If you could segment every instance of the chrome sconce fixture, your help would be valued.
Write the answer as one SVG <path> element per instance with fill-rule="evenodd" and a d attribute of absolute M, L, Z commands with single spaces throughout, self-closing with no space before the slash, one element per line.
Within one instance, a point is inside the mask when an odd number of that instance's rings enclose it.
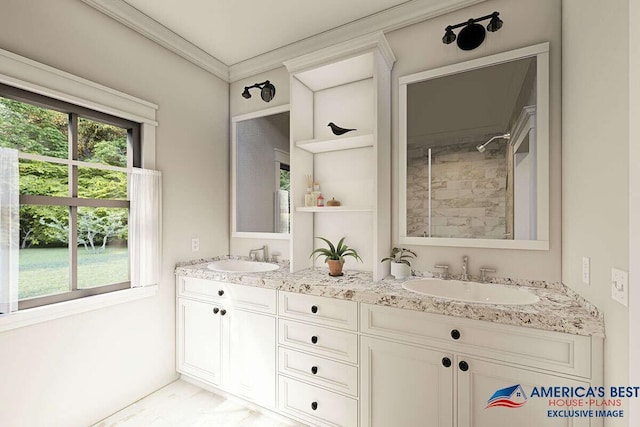
<path fill-rule="evenodd" d="M 261 96 L 262 100 L 266 102 L 270 102 L 275 96 L 276 90 L 275 85 L 271 84 L 269 80 L 264 81 L 266 82 L 261 83 L 257 83 L 251 86 L 244 87 L 244 91 L 242 93 L 242 97 L 246 99 L 252 98 L 249 90 L 253 88 L 257 88 L 261 89 Z"/>
<path fill-rule="evenodd" d="M 490 18 L 490 21 L 486 28 L 490 32 L 496 32 L 502 27 L 503 22 L 499 17 L 499 12 L 492 12 L 494 13 L 479 18 L 473 19 L 454 25 L 450 25 L 445 28 L 445 34 L 442 39 L 444 44 L 450 44 L 457 40 L 458 47 L 463 50 L 472 50 L 481 45 L 485 38 L 486 34 L 485 27 L 477 23 Z M 457 36 L 452 30 L 463 27 Z"/>

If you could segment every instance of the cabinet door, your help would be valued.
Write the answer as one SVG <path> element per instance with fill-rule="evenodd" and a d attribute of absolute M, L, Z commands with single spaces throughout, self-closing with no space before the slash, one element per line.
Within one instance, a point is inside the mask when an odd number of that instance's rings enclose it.
<path fill-rule="evenodd" d="M 453 425 L 453 366 L 446 367 L 446 358 L 453 364 L 453 356 L 445 352 L 432 350 L 361 336 L 361 418 L 363 427 L 414 426 L 448 427 Z"/>
<path fill-rule="evenodd" d="M 556 376 L 503 365 L 498 363 L 483 361 L 464 356 L 458 356 L 455 368 L 457 372 L 458 392 L 458 427 L 499 427 L 503 426 L 536 427 L 584 426 L 597 425 L 595 418 L 583 417 L 569 418 L 549 417 L 547 411 L 552 410 L 590 410 L 588 406 L 582 407 L 550 406 L 548 398 L 530 396 L 533 387 L 566 386 L 571 387 L 588 387 L 589 384 Z M 512 393 L 504 399 L 521 404 L 519 407 L 487 406 L 491 397 L 499 390 L 508 389 L 502 394 Z M 460 370 L 459 362 L 465 362 L 469 368 L 465 371 Z M 518 385 L 522 388 L 513 388 Z"/>
<path fill-rule="evenodd" d="M 213 312 L 221 307 L 212 304 L 183 299 L 179 299 L 178 326 L 178 371 L 215 385 L 220 385 L 221 379 L 222 351 L 222 341 L 221 316 Z"/>
<path fill-rule="evenodd" d="M 276 384 L 276 323 L 274 317 L 241 310 L 233 309 L 226 314 L 224 321 L 229 323 L 229 387 L 232 392 L 268 408 L 275 408 Z"/>

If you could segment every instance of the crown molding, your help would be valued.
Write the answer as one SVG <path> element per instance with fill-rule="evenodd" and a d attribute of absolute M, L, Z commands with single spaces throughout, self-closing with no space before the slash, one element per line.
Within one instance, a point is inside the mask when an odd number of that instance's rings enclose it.
<path fill-rule="evenodd" d="M 313 36 L 301 40 L 229 66 L 194 45 L 122 0 L 82 0 L 83 2 L 205 70 L 228 82 L 232 82 L 281 67 L 284 62 L 311 52 L 330 47 L 358 37 L 377 32 L 388 32 L 486 1 L 487 0 L 439 0 L 435 1 L 413 0 Z"/>
<path fill-rule="evenodd" d="M 282 66 L 284 62 L 300 56 L 339 44 L 354 38 L 377 32 L 388 32 L 473 5 L 487 1 L 485 0 L 441 0 L 435 3 L 422 0 L 413 0 L 316 35 L 293 43 L 235 64 L 229 66 L 229 77 L 232 82 L 274 69 Z"/>
<path fill-rule="evenodd" d="M 396 59 L 383 33 L 380 31 L 374 33 L 354 38 L 335 45 L 320 49 L 293 59 L 282 62 L 290 73 L 295 73 L 317 65 L 324 62 L 329 62 L 344 57 L 375 49 L 379 51 L 382 57 L 385 61 L 389 69 L 391 69 Z"/>
<path fill-rule="evenodd" d="M 225 81 L 229 83 L 229 70 L 228 66 L 143 13 L 122 0 L 81 0 L 85 3 L 162 46 Z"/>

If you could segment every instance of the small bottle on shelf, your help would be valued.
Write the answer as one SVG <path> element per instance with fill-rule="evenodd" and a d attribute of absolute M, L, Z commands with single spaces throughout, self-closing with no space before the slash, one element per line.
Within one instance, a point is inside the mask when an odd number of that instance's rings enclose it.
<path fill-rule="evenodd" d="M 305 207 L 312 207 L 316 206 L 317 199 L 312 192 L 312 188 L 308 187 L 306 192 L 304 201 L 305 205 Z"/>
<path fill-rule="evenodd" d="M 324 207 L 325 203 L 324 198 L 321 193 L 318 197 L 317 200 L 317 207 Z"/>

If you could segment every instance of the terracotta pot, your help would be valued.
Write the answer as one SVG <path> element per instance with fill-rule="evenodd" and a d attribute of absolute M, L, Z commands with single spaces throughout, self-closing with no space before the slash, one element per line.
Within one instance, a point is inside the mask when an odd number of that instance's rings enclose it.
<path fill-rule="evenodd" d="M 326 263 L 328 264 L 329 270 L 329 275 L 332 276 L 339 276 L 343 275 L 342 270 L 343 262 L 339 260 L 327 260 Z"/>

